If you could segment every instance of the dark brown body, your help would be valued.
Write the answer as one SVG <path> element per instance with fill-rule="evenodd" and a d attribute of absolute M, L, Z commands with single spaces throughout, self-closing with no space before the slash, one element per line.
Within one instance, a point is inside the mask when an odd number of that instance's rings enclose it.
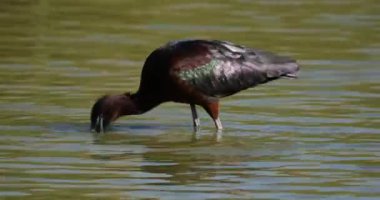
<path fill-rule="evenodd" d="M 201 46 L 189 44 L 184 47 L 168 49 L 169 48 L 160 48 L 152 52 L 147 58 L 142 71 L 140 85 L 138 90 L 132 97 L 137 99 L 142 112 L 145 112 L 153 108 L 161 103 L 171 101 L 181 103 L 201 105 L 211 116 L 218 116 L 218 97 L 207 96 L 195 88 L 191 87 L 177 77 L 177 73 L 185 67 L 188 68 L 196 67 L 204 64 L 210 62 L 210 58 L 203 57 L 207 54 L 207 49 Z"/>
<path fill-rule="evenodd" d="M 299 69 L 298 65 L 294 60 L 287 57 L 279 56 L 272 53 L 249 48 L 223 41 L 193 40 L 178 41 L 171 42 L 153 51 L 147 58 L 142 70 L 140 84 L 138 91 L 133 94 L 128 93 L 121 95 L 105 96 L 98 100 L 92 108 L 91 119 L 91 127 L 97 131 L 103 131 L 106 126 L 111 122 L 124 115 L 131 115 L 144 113 L 164 102 L 172 101 L 182 103 L 190 104 L 194 123 L 194 127 L 199 127 L 199 121 L 195 105 L 201 105 L 213 119 L 217 128 L 222 130 L 222 126 L 219 117 L 219 98 L 231 95 L 247 88 L 286 76 L 292 77 Z"/>

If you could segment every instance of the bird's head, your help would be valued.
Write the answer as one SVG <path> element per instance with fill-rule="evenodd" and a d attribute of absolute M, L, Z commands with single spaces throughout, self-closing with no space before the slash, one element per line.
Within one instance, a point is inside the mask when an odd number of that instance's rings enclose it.
<path fill-rule="evenodd" d="M 127 115 L 136 114 L 137 110 L 134 102 L 130 93 L 118 95 L 106 95 L 98 99 L 92 108 L 91 115 L 91 130 L 98 132 L 104 132 L 111 122 L 115 121 L 118 118 L 123 115 Z"/>

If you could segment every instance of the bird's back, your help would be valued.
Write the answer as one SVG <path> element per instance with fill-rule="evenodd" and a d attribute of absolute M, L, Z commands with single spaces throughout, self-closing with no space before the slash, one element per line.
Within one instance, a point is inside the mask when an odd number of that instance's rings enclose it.
<path fill-rule="evenodd" d="M 171 42 L 151 53 L 147 59 L 143 69 L 139 91 L 164 92 L 178 85 L 182 88 L 186 87 L 211 97 L 222 97 L 227 96 L 256 85 L 264 83 L 285 76 L 289 76 L 296 73 L 299 68 L 297 64 L 294 60 L 287 57 L 276 55 L 272 53 L 246 47 L 223 41 L 209 40 L 185 40 Z"/>

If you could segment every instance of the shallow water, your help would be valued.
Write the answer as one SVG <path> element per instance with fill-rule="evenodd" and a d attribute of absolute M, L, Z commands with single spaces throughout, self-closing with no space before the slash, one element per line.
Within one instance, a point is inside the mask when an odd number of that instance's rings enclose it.
<path fill-rule="evenodd" d="M 380 195 L 380 100 L 380 28 L 379 4 L 374 1 L 301 1 L 295 0 L 273 1 L 208 1 L 102 1 L 43 0 L 39 1 L 0 1 L 0 199 L 68 199 L 157 199 L 377 199 Z M 137 90 L 141 66 L 149 52 L 170 39 L 203 38 L 222 39 L 295 57 L 303 67 L 298 80 L 283 79 L 245 91 L 222 100 L 222 121 L 225 128 L 222 140 L 216 143 L 214 127 L 208 116 L 200 108 L 202 130 L 198 141 L 193 138 L 189 105 L 167 103 L 144 115 L 121 118 L 106 135 L 94 135 L 89 132 L 89 110 L 97 97 L 106 94 Z"/>

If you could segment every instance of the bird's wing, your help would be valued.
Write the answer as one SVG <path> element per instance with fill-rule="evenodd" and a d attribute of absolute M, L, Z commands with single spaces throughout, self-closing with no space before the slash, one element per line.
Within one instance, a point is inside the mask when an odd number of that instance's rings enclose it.
<path fill-rule="evenodd" d="M 219 41 L 196 42 L 193 45 L 183 46 L 183 52 L 179 46 L 176 52 L 180 52 L 175 57 L 173 72 L 177 79 L 209 96 L 218 97 L 222 97 L 230 95 L 253 86 L 267 82 L 278 78 L 282 76 L 290 76 L 294 74 L 298 71 L 298 66 L 295 61 L 289 58 L 262 51 L 244 47 L 227 42 Z"/>

